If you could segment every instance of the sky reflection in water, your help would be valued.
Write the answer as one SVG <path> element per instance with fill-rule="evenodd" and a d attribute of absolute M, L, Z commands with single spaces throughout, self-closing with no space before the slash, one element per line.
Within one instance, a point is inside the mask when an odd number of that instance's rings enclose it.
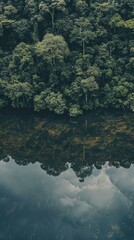
<path fill-rule="evenodd" d="M 107 162 L 100 171 L 94 168 L 92 175 L 86 177 L 84 182 L 79 182 L 79 180 L 71 167 L 56 177 L 48 175 L 45 171 L 41 169 L 39 163 L 31 164 L 27 166 L 18 166 L 12 158 L 8 163 L 0 160 L 0 240 L 21 240 L 40 239 L 51 240 L 55 239 L 72 240 L 82 240 L 97 239 L 102 240 L 109 239 L 120 240 L 118 239 L 128 240 L 133 239 L 133 232 L 134 217 L 133 213 L 134 209 L 133 203 L 134 195 L 134 167 L 133 163 L 129 169 L 110 167 Z"/>

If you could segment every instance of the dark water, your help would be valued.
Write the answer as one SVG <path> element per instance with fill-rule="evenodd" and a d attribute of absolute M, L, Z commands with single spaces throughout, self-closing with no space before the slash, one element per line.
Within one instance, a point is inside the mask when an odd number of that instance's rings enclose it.
<path fill-rule="evenodd" d="M 113 113 L 91 114 L 73 121 L 69 119 L 56 119 L 52 116 L 47 117 L 41 116 L 35 116 L 31 114 L 18 114 L 6 112 L 0 114 L 0 240 L 93 240 L 97 239 L 102 240 L 129 240 L 134 239 L 134 132 L 134 114 Z"/>

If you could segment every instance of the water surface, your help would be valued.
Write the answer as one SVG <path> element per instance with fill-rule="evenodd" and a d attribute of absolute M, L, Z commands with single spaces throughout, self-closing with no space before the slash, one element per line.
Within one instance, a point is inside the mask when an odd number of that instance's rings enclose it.
<path fill-rule="evenodd" d="M 103 240 L 107 239 L 118 240 L 129 240 L 133 239 L 134 232 L 133 228 L 134 224 L 134 137 L 134 118 L 133 114 L 113 113 L 93 114 L 74 120 L 48 117 L 7 112 L 0 115 L 0 229 L 0 240 L 31 240 L 48 240 L 82 240 L 96 239 Z"/>

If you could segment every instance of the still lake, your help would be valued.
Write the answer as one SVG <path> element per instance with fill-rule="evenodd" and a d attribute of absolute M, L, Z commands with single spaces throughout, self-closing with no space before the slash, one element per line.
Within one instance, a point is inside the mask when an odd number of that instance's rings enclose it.
<path fill-rule="evenodd" d="M 50 115 L 49 117 L 27 113 L 5 112 L 0 112 L 0 240 L 108 240 L 134 240 L 134 114 L 129 113 L 125 114 L 121 112 L 105 113 L 93 113 L 77 119 L 66 119 Z"/>

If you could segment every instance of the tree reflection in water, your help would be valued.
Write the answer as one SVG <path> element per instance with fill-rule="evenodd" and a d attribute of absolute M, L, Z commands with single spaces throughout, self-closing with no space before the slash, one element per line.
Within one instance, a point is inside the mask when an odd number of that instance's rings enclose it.
<path fill-rule="evenodd" d="M 0 159 L 8 160 L 8 155 L 13 157 L 18 165 L 27 165 L 31 163 L 39 162 L 42 169 L 51 175 L 57 176 L 67 168 L 67 162 L 70 163 L 72 168 L 81 182 L 92 173 L 94 166 L 98 169 L 101 169 L 106 162 L 110 165 L 117 167 L 123 166 L 125 168 L 129 168 L 132 162 L 134 164 L 134 130 L 134 115 L 130 113 L 126 114 L 122 113 L 91 113 L 87 116 L 76 119 L 70 119 L 58 118 L 56 119 L 52 116 L 47 117 L 30 114 L 23 114 L 17 113 L 15 114 L 9 113 L 1 113 L 0 120 Z"/>

